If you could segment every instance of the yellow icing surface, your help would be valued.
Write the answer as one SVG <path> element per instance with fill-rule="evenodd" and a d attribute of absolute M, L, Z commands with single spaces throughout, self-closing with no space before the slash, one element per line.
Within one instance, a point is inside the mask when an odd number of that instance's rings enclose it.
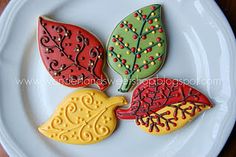
<path fill-rule="evenodd" d="M 96 143 L 103 140 L 112 134 L 116 127 L 117 120 L 115 115 L 114 110 L 117 106 L 121 106 L 127 104 L 127 102 L 124 97 L 120 96 L 114 97 L 109 98 L 103 93 L 99 91 L 91 89 L 84 90 L 80 90 L 73 93 L 66 97 L 63 101 L 57 108 L 53 115 L 49 118 L 50 119 L 38 128 L 38 129 L 42 134 L 51 139 L 65 143 L 74 144 L 91 144 Z"/>
<path fill-rule="evenodd" d="M 174 119 L 174 112 L 176 112 L 176 108 L 168 106 L 165 107 L 159 110 L 155 113 L 154 113 L 149 116 L 153 116 L 162 115 L 162 118 L 160 118 L 160 121 L 163 125 L 164 126 L 158 125 L 157 124 L 159 131 L 158 133 L 155 128 L 154 126 L 153 131 L 149 131 L 151 122 L 150 122 L 148 126 L 146 126 L 141 124 L 138 126 L 146 132 L 155 135 L 162 135 L 170 133 L 176 130 L 181 128 L 189 122 L 194 118 L 196 117 L 202 112 L 211 108 L 212 107 L 201 105 L 203 104 L 196 103 L 196 104 L 201 110 L 201 111 L 197 109 L 199 108 L 194 109 L 194 105 L 192 103 L 186 102 L 188 103 L 184 104 L 184 107 L 180 105 L 182 103 L 172 104 L 172 106 L 181 107 L 177 111 L 177 119 Z M 185 119 L 181 118 L 183 117 L 183 111 L 181 110 L 180 109 L 182 109 L 186 110 L 184 114 L 185 115 Z M 190 113 L 194 110 L 195 112 L 194 116 L 192 116 L 189 114 L 186 113 Z M 174 123 L 176 123 L 176 125 L 175 127 L 173 123 L 167 122 L 169 120 Z M 145 123 L 148 117 L 142 119 Z M 153 120 L 156 124 L 157 120 L 156 117 L 155 119 L 154 117 Z M 168 123 L 169 129 L 168 131 L 167 127 L 167 123 Z M 169 112 L 169 114 L 164 114 L 167 112 Z"/>

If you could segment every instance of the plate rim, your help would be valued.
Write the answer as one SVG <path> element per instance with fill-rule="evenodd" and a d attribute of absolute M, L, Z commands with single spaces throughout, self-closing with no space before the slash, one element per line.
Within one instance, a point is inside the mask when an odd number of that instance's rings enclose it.
<path fill-rule="evenodd" d="M 10 32 L 11 25 L 15 15 L 16 15 L 18 11 L 21 7 L 23 5 L 30 0 L 11 0 L 0 17 L 0 29 L 4 33 L 0 34 L 0 55 L 6 43 L 7 39 L 7 38 Z M 229 51 L 236 51 L 235 37 L 231 27 L 225 16 L 217 4 L 214 0 L 205 0 L 201 2 L 205 3 L 210 7 L 209 12 L 210 12 L 221 22 L 222 28 L 226 33 L 225 36 L 227 36 L 230 43 L 228 43 L 231 48 Z M 9 156 L 23 157 L 27 157 L 25 153 L 21 151 L 21 150 L 8 135 L 5 130 L 1 113 L 0 114 L 0 141 L 4 149 L 5 149 Z M 217 156 L 220 152 L 224 146 L 228 139 L 230 134 L 231 133 L 235 123 L 236 117 L 236 111 L 234 107 L 234 110 L 231 110 L 231 118 L 227 124 L 227 128 L 221 136 L 221 139 L 210 148 L 208 154 L 206 155 L 213 156 Z M 233 81 L 236 82 L 236 68 L 232 68 L 233 76 Z M 217 147 L 214 150 L 213 147 Z"/>

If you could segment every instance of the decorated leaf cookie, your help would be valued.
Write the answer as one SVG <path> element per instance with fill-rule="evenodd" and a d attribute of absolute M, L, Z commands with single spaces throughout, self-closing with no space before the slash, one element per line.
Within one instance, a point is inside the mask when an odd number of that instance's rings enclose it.
<path fill-rule="evenodd" d="M 163 25 L 161 19 L 161 6 L 157 4 L 153 4 L 155 5 L 148 6 L 136 11 L 125 18 L 117 25 L 110 38 L 107 46 L 108 60 L 109 65 L 123 78 L 123 82 L 121 88 L 118 90 L 122 92 L 127 92 L 132 86 L 137 79 L 141 79 L 146 78 L 152 75 L 159 70 L 162 66 L 165 60 L 166 56 L 166 37 Z"/>
<path fill-rule="evenodd" d="M 99 91 L 90 89 L 83 90 L 77 91 L 69 95 L 57 108 L 55 112 L 48 121 L 39 127 L 39 131 L 44 135 L 54 140 L 66 143 L 75 144 L 90 144 L 99 142 L 106 138 L 112 134 L 116 126 L 117 120 L 115 115 L 114 110 L 117 106 L 121 106 L 127 103 L 124 97 L 118 96 L 109 98 L 103 93 Z"/>
<path fill-rule="evenodd" d="M 131 105 L 129 109 L 117 109 L 116 114 L 119 119 L 135 119 L 137 125 L 141 127 L 143 130 L 152 134 L 159 135 L 166 134 L 184 126 L 188 122 L 198 115 L 203 111 L 209 109 L 213 107 L 211 103 L 206 96 L 201 93 L 195 89 L 179 81 L 171 79 L 165 78 L 153 78 L 146 81 L 141 84 L 135 89 L 133 93 Z"/>
<path fill-rule="evenodd" d="M 71 87 L 81 87 L 96 83 L 102 91 L 109 85 L 107 79 L 102 70 L 105 56 L 105 52 L 103 47 L 100 41 L 93 35 L 91 33 L 80 27 L 62 23 L 56 22 L 43 17 L 39 17 L 38 30 L 38 39 L 40 54 L 44 64 L 52 77 L 57 81 L 62 84 Z"/>

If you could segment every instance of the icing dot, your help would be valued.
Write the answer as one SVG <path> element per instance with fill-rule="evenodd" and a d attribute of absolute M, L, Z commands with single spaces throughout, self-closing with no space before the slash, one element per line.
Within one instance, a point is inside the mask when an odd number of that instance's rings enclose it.
<path fill-rule="evenodd" d="M 155 62 L 151 62 L 151 65 L 155 65 Z"/>
<path fill-rule="evenodd" d="M 136 55 L 137 58 L 141 58 L 141 55 L 139 54 Z"/>
<path fill-rule="evenodd" d="M 133 39 L 137 39 L 137 35 L 133 35 Z"/>
<path fill-rule="evenodd" d="M 117 54 L 117 58 L 120 58 L 122 56 L 119 54 Z"/>
<path fill-rule="evenodd" d="M 144 30 L 147 32 L 150 30 L 147 28 Z"/>
<path fill-rule="evenodd" d="M 76 48 L 75 51 L 78 52 L 81 50 L 78 48 Z"/>
<path fill-rule="evenodd" d="M 156 56 L 160 56 L 160 53 L 156 53 Z"/>
<path fill-rule="evenodd" d="M 115 35 L 116 38 L 119 38 L 119 35 Z"/>
<path fill-rule="evenodd" d="M 113 37 L 112 42 L 116 42 L 116 38 L 114 38 Z"/>
<path fill-rule="evenodd" d="M 160 28 L 157 30 L 161 33 L 164 31 L 162 30 L 164 29 Z"/>
<path fill-rule="evenodd" d="M 158 36 L 156 39 L 157 42 L 160 42 L 161 40 L 160 36 L 159 38 Z"/>
<path fill-rule="evenodd" d="M 147 15 L 143 15 L 142 18 L 145 19 L 147 18 Z"/>
<path fill-rule="evenodd" d="M 151 10 L 155 10 L 157 8 L 155 6 L 151 6 L 150 8 Z"/>
<path fill-rule="evenodd" d="M 139 17 L 137 17 L 137 20 L 140 21 L 142 19 Z"/>
<path fill-rule="evenodd" d="M 128 24 L 128 27 L 131 28 L 132 28 L 133 25 L 132 24 Z"/>
<path fill-rule="evenodd" d="M 150 29 L 153 30 L 155 29 L 155 26 L 150 26 Z"/>
<path fill-rule="evenodd" d="M 133 46 L 131 49 L 132 52 L 135 52 L 136 50 L 135 46 L 134 48 Z"/>
<path fill-rule="evenodd" d="M 124 26 L 124 24 L 122 22 L 120 25 L 120 28 L 123 28 Z"/>
<path fill-rule="evenodd" d="M 149 42 L 149 45 L 153 45 L 153 42 Z"/>
<path fill-rule="evenodd" d="M 153 20 L 149 20 L 148 23 L 151 24 L 153 23 Z"/>
<path fill-rule="evenodd" d="M 123 40 L 123 38 L 121 37 L 118 39 L 121 43 Z"/>
<path fill-rule="evenodd" d="M 146 64 L 148 62 L 145 60 L 144 59 L 143 64 Z"/>
<path fill-rule="evenodd" d="M 144 40 L 147 38 L 146 35 L 143 35 L 142 38 Z"/>
<path fill-rule="evenodd" d="M 158 47 L 161 47 L 163 45 L 160 43 L 158 43 Z"/>
<path fill-rule="evenodd" d="M 149 57 L 150 60 L 154 60 L 154 57 L 152 56 Z"/>
<path fill-rule="evenodd" d="M 118 63 L 118 67 L 121 67 L 123 65 L 119 64 Z"/>
<path fill-rule="evenodd" d="M 125 53 L 129 55 L 129 54 L 132 52 L 128 51 Z"/>
<path fill-rule="evenodd" d="M 111 57 L 112 55 L 112 53 L 109 53 L 108 56 Z"/>
<path fill-rule="evenodd" d="M 122 59 L 122 64 L 125 64 L 126 62 L 126 60 L 124 59 Z"/>
<path fill-rule="evenodd" d="M 126 65 L 126 68 L 130 68 L 130 66 L 128 65 Z"/>
<path fill-rule="evenodd" d="M 125 21 L 122 23 L 126 24 L 129 22 Z"/>
<path fill-rule="evenodd" d="M 145 55 L 148 51 L 146 50 L 144 51 Z"/>
<path fill-rule="evenodd" d="M 156 22 L 158 22 L 158 19 L 156 18 L 153 20 Z"/>
<path fill-rule="evenodd" d="M 154 26 L 158 28 L 160 26 L 158 25 Z"/>
<path fill-rule="evenodd" d="M 119 60 L 116 58 L 114 58 L 113 61 L 116 62 Z"/>
<path fill-rule="evenodd" d="M 109 50 L 112 51 L 115 49 L 112 47 L 110 47 Z"/>
<path fill-rule="evenodd" d="M 131 29 L 135 32 L 136 32 L 136 29 L 135 28 Z"/>
<path fill-rule="evenodd" d="M 125 46 L 128 47 L 130 45 L 127 43 L 125 43 Z"/>
<path fill-rule="evenodd" d="M 140 69 L 137 69 L 137 72 L 140 72 Z"/>
<path fill-rule="evenodd" d="M 137 65 L 136 63 L 134 66 L 135 69 L 138 69 L 139 67 L 138 63 Z"/>
<path fill-rule="evenodd" d="M 160 126 L 163 127 L 165 126 L 164 123 L 160 123 Z"/>
<path fill-rule="evenodd" d="M 54 72 L 54 76 L 57 76 L 59 74 L 56 72 Z"/>
<path fill-rule="evenodd" d="M 129 31 L 128 28 L 125 28 L 125 31 L 128 32 Z"/>
<path fill-rule="evenodd" d="M 142 49 L 140 48 L 139 48 L 137 49 L 139 53 Z"/>
<path fill-rule="evenodd" d="M 119 44 L 119 42 L 114 43 L 118 46 Z"/>
<path fill-rule="evenodd" d="M 123 49 L 125 47 L 122 45 L 120 45 L 120 48 Z"/>
<path fill-rule="evenodd" d="M 142 13 L 142 10 L 138 10 L 139 13 Z"/>
<path fill-rule="evenodd" d="M 136 17 L 138 16 L 138 13 L 135 13 L 133 14 L 135 18 Z"/>
<path fill-rule="evenodd" d="M 127 69 L 125 72 L 125 75 L 128 75 L 129 73 Z"/>
<path fill-rule="evenodd" d="M 158 61 L 161 61 L 161 57 L 160 58 L 159 56 Z"/>
<path fill-rule="evenodd" d="M 152 48 L 147 48 L 147 52 L 151 52 L 152 50 Z"/>
<path fill-rule="evenodd" d="M 155 16 L 155 13 L 153 12 L 152 11 L 151 16 Z"/>
<path fill-rule="evenodd" d="M 152 31 L 152 34 L 155 34 L 156 32 L 157 31 Z"/>
<path fill-rule="evenodd" d="M 196 110 L 199 112 L 202 110 L 199 108 Z"/>
<path fill-rule="evenodd" d="M 146 65 L 148 64 L 144 65 L 144 69 L 148 69 L 148 65 Z"/>

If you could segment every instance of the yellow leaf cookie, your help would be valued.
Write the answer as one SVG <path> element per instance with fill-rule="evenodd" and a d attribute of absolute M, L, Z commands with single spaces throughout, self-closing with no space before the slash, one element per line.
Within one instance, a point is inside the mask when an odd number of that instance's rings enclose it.
<path fill-rule="evenodd" d="M 80 90 L 73 93 L 66 97 L 63 101 L 57 108 L 55 112 L 48 121 L 43 124 L 38 129 L 41 133 L 51 139 L 65 143 L 74 144 L 92 144 L 101 141 L 106 138 L 112 134 L 116 127 L 117 120 L 115 115 L 114 110 L 117 106 L 121 106 L 127 104 L 127 102 L 125 98 L 121 96 L 113 97 L 110 98 L 102 92 L 96 90 L 90 89 Z"/>

